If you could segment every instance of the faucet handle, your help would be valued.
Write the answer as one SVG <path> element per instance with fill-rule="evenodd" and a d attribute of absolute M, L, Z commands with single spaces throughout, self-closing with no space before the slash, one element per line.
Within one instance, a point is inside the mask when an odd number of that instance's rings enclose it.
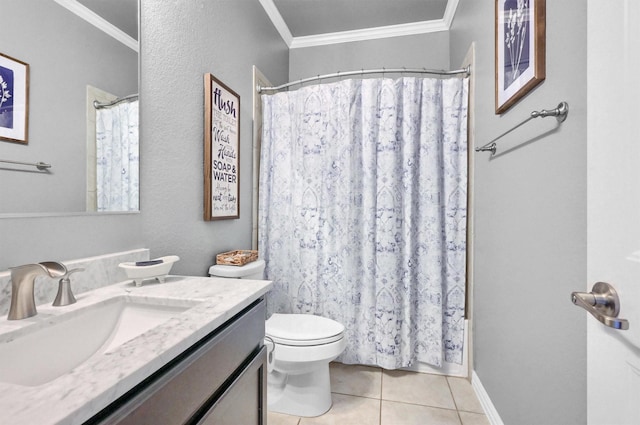
<path fill-rule="evenodd" d="M 59 281 L 59 285 L 58 292 L 52 306 L 64 306 L 72 304 L 76 302 L 76 299 L 73 294 L 71 289 L 70 282 L 70 275 L 76 272 L 82 271 L 86 270 L 83 268 L 78 268 L 69 270 L 64 273 Z"/>
<path fill-rule="evenodd" d="M 76 268 L 74 269 L 68 270 L 62 277 L 62 279 L 69 279 L 69 276 L 74 273 L 77 272 L 83 271 L 86 269 L 84 268 Z"/>

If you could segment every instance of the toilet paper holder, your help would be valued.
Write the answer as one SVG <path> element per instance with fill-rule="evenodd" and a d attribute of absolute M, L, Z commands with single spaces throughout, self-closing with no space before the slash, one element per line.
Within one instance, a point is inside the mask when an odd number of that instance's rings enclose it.
<path fill-rule="evenodd" d="M 273 369 L 274 361 L 273 354 L 274 356 L 275 347 L 275 343 L 271 337 L 270 336 L 266 336 L 264 337 L 265 343 L 268 347 L 267 352 L 267 367 L 269 374 Z"/>

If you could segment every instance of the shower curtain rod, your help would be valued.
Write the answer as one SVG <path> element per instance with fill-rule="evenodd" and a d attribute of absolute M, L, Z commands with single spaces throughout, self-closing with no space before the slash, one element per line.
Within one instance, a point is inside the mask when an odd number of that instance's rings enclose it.
<path fill-rule="evenodd" d="M 96 109 L 99 109 L 115 105 L 122 102 L 129 101 L 133 101 L 138 99 L 138 94 L 133 94 L 120 98 L 116 99 L 110 102 L 104 102 L 106 103 L 99 102 L 96 100 L 94 100 L 93 104 Z"/>
<path fill-rule="evenodd" d="M 276 91 L 284 89 L 294 85 L 303 84 L 307 82 L 331 78 L 370 74 L 401 73 L 408 73 L 431 74 L 446 76 L 452 76 L 462 74 L 469 77 L 470 71 L 470 66 L 464 67 L 466 68 L 451 71 L 422 69 L 414 68 L 408 68 L 372 69 L 355 71 L 339 72 L 311 77 L 294 81 L 274 87 L 261 87 L 259 84 L 256 88 L 258 93 L 261 93 L 265 91 Z"/>

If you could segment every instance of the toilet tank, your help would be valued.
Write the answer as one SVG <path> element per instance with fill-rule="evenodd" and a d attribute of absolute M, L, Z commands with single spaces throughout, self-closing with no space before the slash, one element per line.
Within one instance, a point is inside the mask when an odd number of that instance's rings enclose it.
<path fill-rule="evenodd" d="M 212 265 L 209 269 L 209 276 L 218 277 L 244 279 L 251 279 L 262 280 L 265 267 L 265 261 L 259 258 L 258 260 L 248 263 L 242 266 L 218 265 Z"/>

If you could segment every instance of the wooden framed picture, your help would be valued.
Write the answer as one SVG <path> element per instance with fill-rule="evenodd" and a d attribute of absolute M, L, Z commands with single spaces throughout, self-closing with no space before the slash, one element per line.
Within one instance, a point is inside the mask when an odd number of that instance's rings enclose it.
<path fill-rule="evenodd" d="M 204 161 L 204 221 L 239 218 L 239 192 L 240 184 L 239 180 L 240 172 L 239 165 L 240 117 L 240 96 L 208 72 L 204 77 L 205 92 Z"/>
<path fill-rule="evenodd" d="M 29 81 L 29 65 L 26 63 L 0 53 L 0 140 L 25 144 L 28 144 L 28 115 Z"/>
<path fill-rule="evenodd" d="M 496 0 L 495 9 L 495 88 L 496 114 L 502 114 L 522 98 L 545 79 L 546 0 Z"/>

